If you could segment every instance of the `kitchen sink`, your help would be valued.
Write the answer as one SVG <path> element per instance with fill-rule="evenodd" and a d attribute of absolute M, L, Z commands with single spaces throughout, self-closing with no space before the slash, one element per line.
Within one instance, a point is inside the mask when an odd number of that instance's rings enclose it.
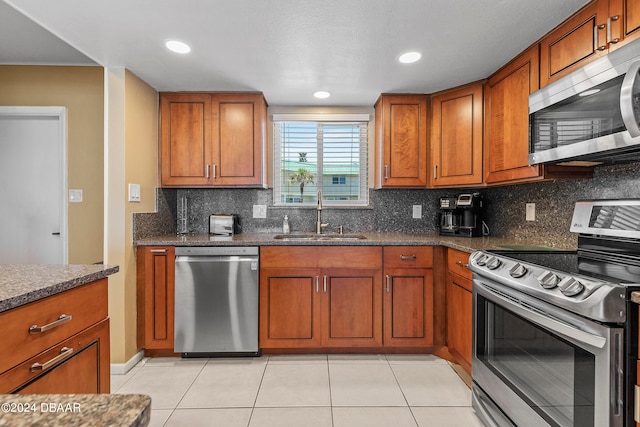
<path fill-rule="evenodd" d="M 280 234 L 282 235 L 277 235 L 273 238 L 279 240 L 296 241 L 347 241 L 364 240 L 367 238 L 363 235 L 345 234 Z"/>

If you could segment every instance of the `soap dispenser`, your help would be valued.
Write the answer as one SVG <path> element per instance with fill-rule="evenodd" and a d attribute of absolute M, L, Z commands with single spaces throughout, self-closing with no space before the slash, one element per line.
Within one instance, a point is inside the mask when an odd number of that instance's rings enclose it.
<path fill-rule="evenodd" d="M 290 229 L 288 217 L 286 214 L 284 217 L 283 223 L 282 230 L 284 234 L 288 234 L 290 233 Z"/>

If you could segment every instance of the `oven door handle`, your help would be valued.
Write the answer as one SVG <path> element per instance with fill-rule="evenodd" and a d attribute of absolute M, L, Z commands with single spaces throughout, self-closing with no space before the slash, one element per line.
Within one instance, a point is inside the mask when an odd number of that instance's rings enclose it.
<path fill-rule="evenodd" d="M 608 340 L 604 337 L 592 334 L 578 329 L 571 325 L 544 315 L 521 304 L 504 297 L 490 287 L 480 282 L 474 281 L 474 290 L 485 297 L 497 302 L 496 299 L 501 303 L 517 314 L 546 328 L 556 333 L 571 339 L 590 346 L 601 349 L 605 347 Z"/>

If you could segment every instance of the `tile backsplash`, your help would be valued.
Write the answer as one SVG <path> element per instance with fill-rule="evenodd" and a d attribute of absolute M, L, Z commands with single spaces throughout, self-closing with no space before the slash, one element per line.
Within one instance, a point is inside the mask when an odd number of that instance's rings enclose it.
<path fill-rule="evenodd" d="M 434 190 L 396 189 L 370 190 L 370 206 L 366 208 L 339 208 L 325 207 L 322 212 L 322 221 L 330 224 L 328 231 L 337 230 L 337 225 L 343 225 L 345 233 L 362 232 L 402 232 L 425 233 L 436 232 L 437 208 L 440 197 L 470 191 L 481 191 L 485 201 L 485 217 L 492 236 L 515 237 L 525 240 L 533 236 L 549 245 L 574 245 L 578 237 L 568 231 L 575 201 L 582 199 L 627 198 L 640 198 L 640 162 L 621 165 L 600 166 L 595 169 L 594 178 L 578 180 L 562 180 L 468 190 L 462 189 Z M 311 232 L 315 230 L 316 210 L 312 208 L 273 207 L 272 189 L 158 189 L 158 212 L 153 214 L 134 214 L 134 239 L 138 239 L 175 233 L 182 221 L 181 204 L 183 197 L 187 200 L 187 229 L 193 233 L 208 233 L 208 215 L 215 213 L 232 213 L 238 215 L 242 232 L 281 232 L 284 214 L 288 215 L 292 232 Z M 253 205 L 267 205 L 267 219 L 253 219 Z M 525 207 L 527 203 L 536 203 L 536 221 L 525 221 Z M 412 219 L 412 205 L 422 205 L 422 219 Z"/>

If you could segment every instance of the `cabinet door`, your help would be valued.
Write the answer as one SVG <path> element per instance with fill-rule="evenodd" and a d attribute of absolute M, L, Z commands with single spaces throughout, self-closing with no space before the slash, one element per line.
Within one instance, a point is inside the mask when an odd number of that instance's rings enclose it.
<path fill-rule="evenodd" d="M 259 340 L 261 348 L 317 348 L 321 346 L 320 310 L 321 298 L 320 270 L 311 268 L 262 268 L 260 275 L 260 332 Z"/>
<path fill-rule="evenodd" d="M 382 95 L 376 104 L 376 173 L 377 187 L 427 187 L 427 139 L 428 97 L 424 95 Z"/>
<path fill-rule="evenodd" d="M 214 94 L 213 99 L 213 159 L 212 172 L 213 186 L 261 186 L 264 182 L 264 164 L 263 160 L 266 153 L 266 106 L 264 98 L 261 94 Z"/>
<path fill-rule="evenodd" d="M 211 118 L 212 109 L 211 94 L 160 94 L 160 142 L 161 183 L 163 187 L 180 186 L 212 186 L 212 151 Z"/>
<path fill-rule="evenodd" d="M 467 372 L 471 373 L 472 357 L 473 317 L 473 301 L 471 289 L 472 281 L 452 273 L 449 273 L 447 288 L 447 343 L 449 351 L 455 356 L 459 363 Z"/>
<path fill-rule="evenodd" d="M 380 269 L 365 269 L 355 268 L 343 269 L 332 268 L 323 270 L 322 291 L 323 298 L 322 311 L 322 347 L 378 347 L 382 345 L 382 275 Z"/>
<path fill-rule="evenodd" d="M 636 0 L 610 0 L 609 5 L 609 14 L 607 22 L 608 28 L 608 34 L 609 50 L 612 51 L 623 45 L 640 37 L 640 3 Z"/>
<path fill-rule="evenodd" d="M 485 183 L 516 181 L 540 176 L 540 166 L 528 166 L 529 139 L 528 100 L 529 94 L 538 89 L 538 50 L 536 46 L 528 50 L 495 74 L 489 79 L 485 88 Z"/>
<path fill-rule="evenodd" d="M 432 96 L 431 147 L 432 147 L 431 166 L 432 179 L 431 183 L 433 187 L 477 184 L 481 184 L 483 179 L 482 167 L 483 160 L 483 88 L 482 82 L 470 85 Z"/>
<path fill-rule="evenodd" d="M 138 346 L 146 349 L 163 350 L 174 350 L 174 309 L 175 295 L 174 291 L 175 273 L 175 247 L 169 246 L 167 247 L 139 247 L 137 254 L 137 268 Z"/>
<path fill-rule="evenodd" d="M 419 268 L 393 269 L 385 269 L 384 309 L 384 347 L 428 347 L 433 345 L 433 323 L 434 319 L 433 306 L 433 277 L 431 269 Z"/>
<path fill-rule="evenodd" d="M 540 86 L 542 87 L 580 68 L 590 62 L 605 55 L 608 51 L 607 32 L 608 0 L 598 0 L 589 4 L 543 38 L 540 43 Z"/>

